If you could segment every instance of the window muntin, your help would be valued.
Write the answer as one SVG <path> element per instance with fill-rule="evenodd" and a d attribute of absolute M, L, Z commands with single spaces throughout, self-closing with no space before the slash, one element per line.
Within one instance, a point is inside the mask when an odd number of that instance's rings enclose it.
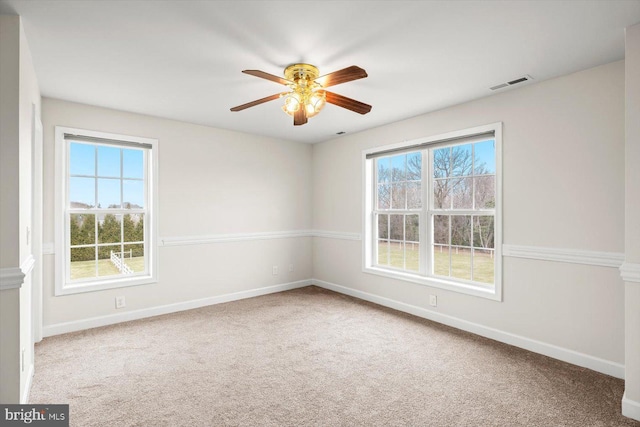
<path fill-rule="evenodd" d="M 372 254 L 364 256 L 365 271 L 485 296 L 501 298 L 500 265 L 496 244 L 500 232 L 497 218 L 499 186 L 499 124 L 469 130 L 469 137 L 464 136 L 465 131 L 444 135 L 439 142 L 437 137 L 427 141 L 416 141 L 365 152 L 365 162 L 372 169 L 364 175 L 372 181 L 372 198 L 365 197 L 371 221 L 366 221 L 365 233 L 372 233 L 364 239 L 365 250 Z M 421 159 L 421 167 L 413 169 L 410 180 L 407 165 L 409 156 L 414 159 Z M 412 199 L 417 203 L 409 203 L 407 189 L 411 183 L 419 196 Z M 418 232 L 408 231 L 408 217 L 417 226 Z M 398 203 L 394 204 L 394 191 L 406 195 L 397 197 Z M 474 136 L 473 131 L 483 131 L 483 136 Z"/>
<path fill-rule="evenodd" d="M 56 145 L 60 152 L 57 162 L 56 172 L 59 184 L 56 189 L 61 205 L 56 238 L 58 245 L 56 252 L 59 271 L 56 282 L 56 295 L 155 282 L 156 264 L 154 254 L 155 230 L 154 221 L 156 200 L 154 196 L 157 158 L 156 140 L 115 135 L 56 127 Z"/>
<path fill-rule="evenodd" d="M 420 268 L 420 211 L 422 204 L 422 155 L 419 151 L 378 158 L 376 162 L 376 179 L 377 197 L 376 208 L 374 212 L 377 231 L 377 242 L 375 258 L 377 265 L 385 267 L 418 272 Z"/>
<path fill-rule="evenodd" d="M 495 182 L 495 138 L 470 143 L 462 143 L 428 149 L 432 174 L 432 202 L 428 212 L 431 226 L 432 250 L 430 275 L 448 277 L 484 285 L 493 285 L 495 280 L 494 234 L 496 197 Z"/>

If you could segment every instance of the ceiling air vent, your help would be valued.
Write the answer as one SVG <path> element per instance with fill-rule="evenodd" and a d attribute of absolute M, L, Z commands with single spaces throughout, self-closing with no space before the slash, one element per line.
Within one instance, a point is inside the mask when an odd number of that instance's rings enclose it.
<path fill-rule="evenodd" d="M 505 83 L 499 84 L 490 88 L 490 90 L 496 90 L 521 83 L 534 79 L 529 75 L 526 75 L 519 78 L 509 81 Z"/>

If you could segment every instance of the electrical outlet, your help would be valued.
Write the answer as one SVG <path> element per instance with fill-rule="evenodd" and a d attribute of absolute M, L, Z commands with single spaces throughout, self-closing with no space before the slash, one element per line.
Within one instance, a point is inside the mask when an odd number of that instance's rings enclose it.
<path fill-rule="evenodd" d="M 273 275 L 277 275 L 278 273 L 278 266 L 273 266 L 272 269 L 272 273 Z"/>
<path fill-rule="evenodd" d="M 119 297 L 115 297 L 115 305 L 116 309 L 120 309 L 126 307 L 126 301 L 124 296 L 117 296 Z"/>
<path fill-rule="evenodd" d="M 437 296 L 435 295 L 429 295 L 429 305 L 435 307 L 437 306 Z"/>
<path fill-rule="evenodd" d="M 289 272 L 293 272 L 294 270 L 294 264 L 290 264 L 289 267 Z"/>

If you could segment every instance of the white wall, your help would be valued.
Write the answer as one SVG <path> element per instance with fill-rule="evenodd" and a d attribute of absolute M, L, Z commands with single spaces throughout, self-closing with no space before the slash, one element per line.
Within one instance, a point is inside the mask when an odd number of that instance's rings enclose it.
<path fill-rule="evenodd" d="M 0 126 L 0 215 L 0 234 L 2 238 L 0 242 L 0 267 L 14 267 L 19 266 L 20 258 L 20 251 L 16 250 L 19 243 L 19 207 L 16 202 L 19 198 L 19 188 L 15 184 L 19 178 L 18 161 L 19 146 L 17 142 L 19 138 L 19 88 L 20 22 L 18 17 L 14 16 L 0 15 L 0 118 L 2 126 Z"/>
<path fill-rule="evenodd" d="M 29 48 L 19 16 L 0 15 L 0 61 L 2 65 L 0 76 L 1 108 L 0 155 L 1 185 L 0 218 L 1 250 L 0 265 L 4 278 L 7 274 L 20 279 L 14 288 L 6 290 L 3 282 L 0 292 L 0 333 L 2 344 L 0 351 L 0 400 L 4 403 L 17 403 L 26 399 L 33 370 L 33 340 L 31 320 L 31 293 L 33 257 L 30 240 L 27 240 L 27 229 L 32 230 L 33 216 L 31 210 L 32 188 L 32 159 L 31 154 L 33 114 L 40 115 L 40 94 Z"/>
<path fill-rule="evenodd" d="M 57 125 L 159 139 L 159 240 L 169 241 L 182 240 L 184 244 L 159 246 L 159 283 L 154 284 L 64 296 L 54 297 L 54 257 L 49 255 L 45 261 L 44 318 L 45 334 L 59 332 L 63 324 L 62 330 L 82 329 L 88 319 L 105 316 L 107 323 L 129 312 L 141 310 L 151 313 L 154 308 L 304 280 L 311 278 L 311 236 L 268 239 L 251 239 L 253 233 L 279 232 L 309 229 L 311 224 L 311 146 L 130 113 L 45 98 L 43 102 L 45 201 L 44 242 L 54 242 L 54 127 Z M 228 234 L 247 239 L 242 241 L 193 244 L 193 240 L 213 238 Z M 114 298 L 121 295 L 126 297 L 127 308 L 115 310 Z M 279 265 L 279 275 L 272 275 L 272 265 Z M 289 272 L 289 264 L 294 264 L 294 272 Z"/>
<path fill-rule="evenodd" d="M 623 400 L 622 409 L 624 415 L 640 420 L 640 166 L 640 23 L 626 29 L 625 76 L 626 133 L 625 156 L 626 164 L 625 195 L 625 263 L 621 269 L 625 282 L 625 351 L 626 361 L 625 396 Z"/>
<path fill-rule="evenodd" d="M 620 257 L 624 249 L 624 62 L 618 62 L 534 84 L 378 128 L 313 145 L 313 229 L 349 233 L 362 233 L 362 149 L 424 137 L 496 122 L 503 122 L 503 240 L 505 244 L 587 251 L 588 255 Z M 530 343 L 532 348 L 546 348 L 551 355 L 558 350 L 569 359 L 577 352 L 579 362 L 621 376 L 624 362 L 624 288 L 617 268 L 507 257 L 503 261 L 503 303 L 363 273 L 361 241 L 315 237 L 313 251 L 314 278 L 355 291 L 415 306 L 439 319 L 453 319 L 454 323 L 488 331 L 488 335 L 517 338 Z M 438 295 L 438 307 L 433 309 L 428 304 L 428 294 Z"/>

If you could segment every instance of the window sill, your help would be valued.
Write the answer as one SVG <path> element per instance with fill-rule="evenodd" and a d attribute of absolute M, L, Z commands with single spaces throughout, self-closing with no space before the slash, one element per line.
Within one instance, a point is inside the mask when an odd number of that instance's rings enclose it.
<path fill-rule="evenodd" d="M 146 276 L 137 276 L 134 278 L 126 278 L 110 279 L 88 282 L 62 285 L 62 289 L 56 287 L 55 296 L 61 296 L 112 289 L 144 285 L 157 283 L 157 279 L 148 275 Z"/>
<path fill-rule="evenodd" d="M 480 285 L 476 286 L 464 283 L 413 274 L 406 272 L 394 271 L 376 267 L 364 267 L 362 272 L 389 278 L 418 284 L 464 294 L 480 297 L 496 301 L 502 301 L 502 295 L 496 292 L 496 287 L 484 287 Z"/>

